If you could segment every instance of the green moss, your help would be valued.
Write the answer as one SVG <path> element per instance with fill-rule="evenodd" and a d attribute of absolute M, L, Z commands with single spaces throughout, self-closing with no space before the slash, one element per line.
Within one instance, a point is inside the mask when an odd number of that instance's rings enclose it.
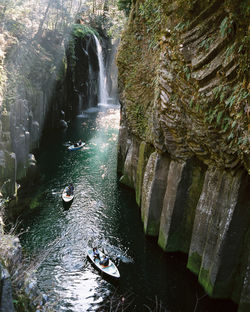
<path fill-rule="evenodd" d="M 205 268 L 201 268 L 200 273 L 198 279 L 201 285 L 202 285 L 209 296 L 212 296 L 213 294 L 214 287 L 211 282 L 210 279 L 209 271 L 204 269 Z"/>
<path fill-rule="evenodd" d="M 33 198 L 35 199 L 32 199 L 29 205 L 29 207 L 32 211 L 33 210 L 38 208 L 40 204 L 39 203 L 38 198 Z"/>
<path fill-rule="evenodd" d="M 194 273 L 198 275 L 200 270 L 201 262 L 201 256 L 196 252 L 195 252 L 190 255 L 189 256 L 187 266 L 188 269 Z"/>
<path fill-rule="evenodd" d="M 166 237 L 165 233 L 160 230 L 159 232 L 158 245 L 165 251 L 167 251 L 166 244 Z"/>
<path fill-rule="evenodd" d="M 141 203 L 141 192 L 143 176 L 144 162 L 144 153 L 146 144 L 147 143 L 143 142 L 140 144 L 138 161 L 137 168 L 136 185 L 136 201 L 138 205 L 139 207 Z"/>
<path fill-rule="evenodd" d="M 158 236 L 159 226 L 159 222 L 157 221 L 151 221 L 146 224 L 144 224 L 144 230 L 145 234 L 149 235 L 150 236 Z"/>

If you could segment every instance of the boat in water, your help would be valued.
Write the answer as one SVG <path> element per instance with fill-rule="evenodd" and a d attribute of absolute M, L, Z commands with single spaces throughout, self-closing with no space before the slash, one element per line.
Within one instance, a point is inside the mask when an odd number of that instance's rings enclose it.
<path fill-rule="evenodd" d="M 69 193 L 69 186 L 67 186 L 63 191 L 62 195 L 62 199 L 64 203 L 70 203 L 72 202 L 74 198 L 74 193 L 72 192 L 73 193 Z"/>
<path fill-rule="evenodd" d="M 100 271 L 105 274 L 111 277 L 118 278 L 120 277 L 120 273 L 119 273 L 118 269 L 114 263 L 109 259 L 107 265 L 102 264 L 102 262 L 105 256 L 106 255 L 99 250 L 98 249 L 99 254 L 99 258 L 95 257 L 93 249 L 89 249 L 87 252 L 87 255 L 90 260 L 95 267 Z"/>
<path fill-rule="evenodd" d="M 69 146 L 68 149 L 68 150 L 72 151 L 79 150 L 85 146 L 85 143 L 83 142 L 79 143 L 75 143 Z"/>

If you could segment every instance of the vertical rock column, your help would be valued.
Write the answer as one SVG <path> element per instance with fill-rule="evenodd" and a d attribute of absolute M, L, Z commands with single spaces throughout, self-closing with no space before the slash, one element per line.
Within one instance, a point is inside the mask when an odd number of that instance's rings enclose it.
<path fill-rule="evenodd" d="M 144 224 L 144 230 L 147 235 L 157 236 L 159 232 L 160 220 L 164 196 L 166 188 L 170 159 L 164 155 L 159 154 L 155 152 L 151 154 L 151 155 L 148 161 L 145 172 L 143 182 L 142 194 L 141 207 L 141 212 L 142 220 Z"/>
<path fill-rule="evenodd" d="M 2 194 L 7 197 L 12 195 L 16 193 L 16 174 L 17 170 L 16 157 L 15 153 L 11 153 L 11 143 L 10 126 L 10 122 L 11 114 L 4 110 L 1 114 L 1 118 L 2 130 L 0 140 L 4 141 L 3 142 L 3 149 L 0 154 L 0 170 L 1 174 L 0 178 L 1 190 Z"/>
<path fill-rule="evenodd" d="M 137 167 L 139 151 L 139 142 L 135 139 L 137 138 L 132 137 L 132 140 L 127 140 L 128 147 L 127 151 L 124 165 L 123 170 L 123 174 L 121 178 L 120 177 L 120 182 L 128 186 L 133 189 L 135 189 L 136 183 Z"/>
<path fill-rule="evenodd" d="M 202 193 L 197 207 L 189 253 L 188 268 L 199 276 L 199 281 L 203 286 L 208 294 L 215 297 L 223 297 L 227 298 L 232 296 L 233 284 L 240 257 L 245 235 L 250 221 L 250 205 L 248 200 L 242 202 L 241 197 L 246 191 L 241 190 L 245 188 L 242 177 L 242 171 L 233 176 L 226 172 L 212 168 L 207 171 L 204 182 Z"/>
<path fill-rule="evenodd" d="M 142 141 L 140 145 L 139 152 L 138 162 L 137 166 L 136 185 L 136 201 L 139 207 L 141 204 L 141 198 L 142 190 L 143 178 L 147 162 L 151 153 L 153 152 L 153 147 L 146 143 L 147 142 Z"/>
<path fill-rule="evenodd" d="M 192 233 L 192 229 L 195 215 L 195 211 L 202 188 L 205 170 L 199 163 L 194 161 L 182 162 L 171 161 L 168 177 L 167 187 L 163 203 L 158 243 L 161 246 L 163 250 L 170 251 L 177 251 L 188 252 Z"/>

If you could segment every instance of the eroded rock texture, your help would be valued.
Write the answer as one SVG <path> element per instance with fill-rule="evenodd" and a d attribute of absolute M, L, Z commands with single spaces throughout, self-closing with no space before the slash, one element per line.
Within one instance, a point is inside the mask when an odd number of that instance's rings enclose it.
<path fill-rule="evenodd" d="M 249 96 L 247 51 L 246 38 L 248 29 L 246 1 L 190 1 L 144 0 L 134 1 L 127 28 L 123 35 L 117 60 L 118 64 L 120 93 L 122 107 L 118 157 L 118 170 L 122 174 L 121 181 L 136 190 L 136 201 L 140 207 L 145 233 L 158 237 L 158 243 L 165 251 L 181 251 L 188 254 L 188 268 L 198 275 L 199 281 L 210 296 L 224 298 L 230 298 L 239 303 L 239 311 L 246 311 L 250 308 L 249 249 L 250 212 L 249 141 L 249 105 L 247 101 Z"/>

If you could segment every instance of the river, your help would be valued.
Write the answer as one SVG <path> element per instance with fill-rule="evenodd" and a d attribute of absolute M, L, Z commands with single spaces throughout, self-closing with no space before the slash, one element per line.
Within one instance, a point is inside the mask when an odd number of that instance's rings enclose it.
<path fill-rule="evenodd" d="M 185 268 L 186 256 L 179 254 L 166 254 L 157 245 L 156 241 L 145 237 L 138 207 L 136 206 L 133 192 L 119 185 L 116 169 L 117 145 L 120 112 L 118 105 L 101 105 L 85 111 L 73 121 L 65 132 L 55 132 L 43 138 L 39 151 L 36 155 L 42 179 L 34 196 L 40 207 L 22 221 L 22 227 L 29 231 L 21 236 L 22 243 L 27 253 L 35 256 L 36 276 L 39 289 L 48 295 L 53 311 L 81 312 L 90 311 L 197 311 L 236 311 L 236 306 L 229 301 L 215 300 L 209 299 L 197 283 L 197 278 Z M 98 245 L 108 252 L 117 264 L 121 275 L 120 280 L 116 282 L 102 277 L 85 257 L 88 246 Z M 71 206 L 65 210 L 62 203 L 61 194 L 64 187 L 71 182 L 75 185 L 75 198 Z M 87 142 L 83 150 L 71 152 L 67 150 L 67 142 L 80 140 Z"/>

